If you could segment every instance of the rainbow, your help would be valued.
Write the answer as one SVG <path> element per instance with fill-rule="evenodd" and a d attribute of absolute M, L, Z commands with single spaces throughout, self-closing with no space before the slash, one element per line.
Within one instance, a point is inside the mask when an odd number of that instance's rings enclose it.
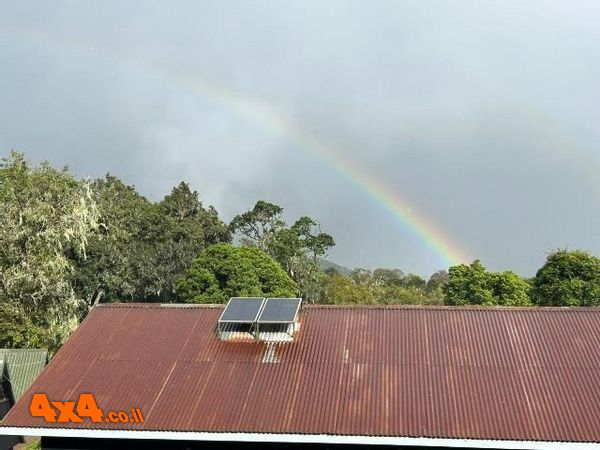
<path fill-rule="evenodd" d="M 230 89 L 209 83 L 197 76 L 192 77 L 179 73 L 172 73 L 165 69 L 159 68 L 165 78 L 175 82 L 185 89 L 210 100 L 277 134 L 281 134 L 295 143 L 298 147 L 323 161 L 345 179 L 367 195 L 386 210 L 438 257 L 439 261 L 447 266 L 470 261 L 471 257 L 454 243 L 429 221 L 419 214 L 400 193 L 384 183 L 352 160 L 344 156 L 342 152 L 308 132 L 273 109 L 262 101 L 246 96 L 242 96 Z"/>
<path fill-rule="evenodd" d="M 74 48 L 87 54 L 92 50 L 95 58 L 103 58 L 110 62 L 143 69 L 185 90 L 209 100 L 261 126 L 270 131 L 284 136 L 304 151 L 319 159 L 332 168 L 342 177 L 386 210 L 429 249 L 433 252 L 440 261 L 447 266 L 471 260 L 470 256 L 432 223 L 419 213 L 398 191 L 387 185 L 349 158 L 342 152 L 302 128 L 260 100 L 239 94 L 231 89 L 211 83 L 196 75 L 192 76 L 179 72 L 175 72 L 160 64 L 123 55 L 103 52 L 101 48 L 89 48 L 75 41 L 62 36 L 29 30 L 25 33 L 15 28 L 8 30 L 14 37 L 15 32 L 21 36 L 46 45 L 50 42 L 57 42 L 64 46 Z"/>

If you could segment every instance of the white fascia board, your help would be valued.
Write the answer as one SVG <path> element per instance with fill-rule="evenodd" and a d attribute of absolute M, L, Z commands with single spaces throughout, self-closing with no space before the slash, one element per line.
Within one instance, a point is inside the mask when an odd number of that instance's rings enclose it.
<path fill-rule="evenodd" d="M 167 431 L 89 429 L 5 427 L 0 426 L 0 435 L 33 436 L 77 438 L 132 439 L 167 440 L 208 441 L 254 442 L 340 444 L 414 446 L 430 447 L 435 446 L 493 449 L 561 450 L 589 450 L 593 449 L 600 450 L 600 443 L 555 442 L 537 441 L 491 440 L 438 438 L 430 438 L 342 435 L 290 434 L 189 432 Z"/>

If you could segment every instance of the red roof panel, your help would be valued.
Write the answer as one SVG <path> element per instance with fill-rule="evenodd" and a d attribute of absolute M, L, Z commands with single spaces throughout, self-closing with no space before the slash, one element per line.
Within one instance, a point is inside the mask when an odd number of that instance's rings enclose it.
<path fill-rule="evenodd" d="M 296 433 L 524 440 L 600 441 L 600 309 L 537 308 L 343 307 L 305 306 L 302 312 L 300 330 L 292 343 L 274 344 L 277 363 L 262 362 L 269 343 L 260 342 L 221 342 L 214 331 L 222 307 L 193 306 L 185 307 L 125 304 L 97 306 L 1 424 L 5 426 L 94 428 L 97 424 L 51 424 L 30 416 L 28 407 L 34 392 L 45 392 L 51 400 L 77 400 L 80 393 L 92 392 L 103 411 L 141 408 L 146 423 L 102 424 L 102 428 L 185 431 Z"/>

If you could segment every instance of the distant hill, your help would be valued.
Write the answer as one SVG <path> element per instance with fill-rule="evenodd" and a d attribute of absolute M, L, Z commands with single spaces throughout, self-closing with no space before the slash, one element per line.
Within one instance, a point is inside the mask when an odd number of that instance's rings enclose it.
<path fill-rule="evenodd" d="M 330 268 L 334 269 L 339 273 L 343 275 L 349 275 L 352 271 L 352 269 L 350 269 L 344 266 L 339 265 L 331 261 L 326 260 L 322 258 L 319 262 L 321 271 L 324 271 Z"/>

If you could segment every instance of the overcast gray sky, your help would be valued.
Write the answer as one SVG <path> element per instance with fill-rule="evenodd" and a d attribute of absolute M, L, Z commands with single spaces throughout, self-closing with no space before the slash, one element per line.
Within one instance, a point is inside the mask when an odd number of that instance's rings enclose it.
<path fill-rule="evenodd" d="M 184 179 L 228 220 L 262 198 L 282 205 L 290 222 L 300 215 L 314 216 L 338 242 L 329 259 L 349 267 L 393 267 L 427 275 L 446 263 L 427 242 L 454 243 L 460 253 L 479 258 L 492 270 L 512 269 L 529 276 L 543 263 L 547 251 L 558 247 L 581 248 L 600 253 L 600 1 L 536 1 L 275 1 L 100 1 L 0 2 L 0 7 L 0 153 L 18 148 L 35 161 L 46 159 L 59 166 L 67 164 L 79 176 L 101 176 L 110 171 L 155 201 Z M 398 201 L 395 214 L 382 201 L 383 191 Z"/>

